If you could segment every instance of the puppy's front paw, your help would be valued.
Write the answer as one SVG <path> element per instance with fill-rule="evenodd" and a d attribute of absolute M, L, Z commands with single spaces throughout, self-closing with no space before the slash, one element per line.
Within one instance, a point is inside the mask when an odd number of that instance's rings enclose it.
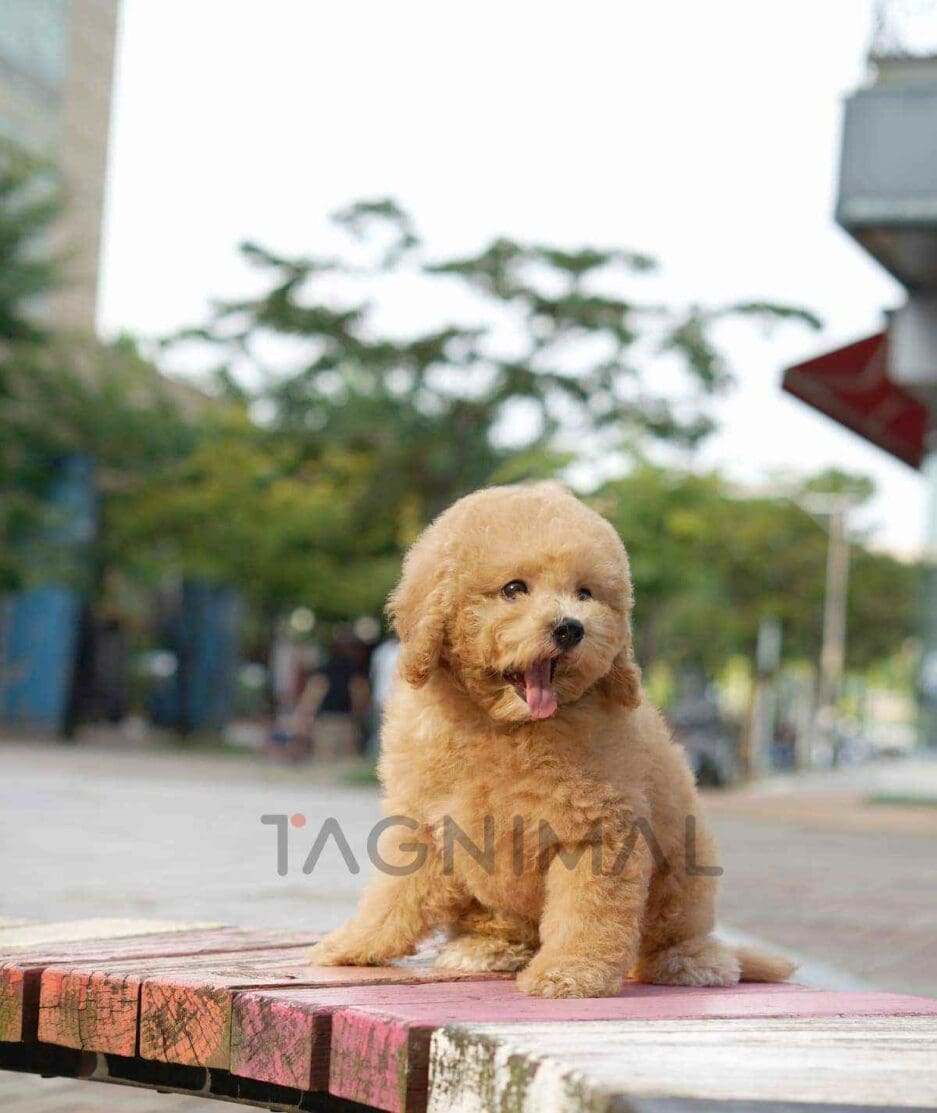
<path fill-rule="evenodd" d="M 549 998 L 589 998 L 615 996 L 620 990 L 623 978 L 620 971 L 611 972 L 605 967 L 592 966 L 582 963 L 564 963 L 560 961 L 542 963 L 535 960 L 517 976 L 517 986 L 524 994 Z"/>
<path fill-rule="evenodd" d="M 340 928 L 307 950 L 307 959 L 312 965 L 325 966 L 353 966 L 382 965 L 386 958 L 374 945 L 357 934 Z"/>

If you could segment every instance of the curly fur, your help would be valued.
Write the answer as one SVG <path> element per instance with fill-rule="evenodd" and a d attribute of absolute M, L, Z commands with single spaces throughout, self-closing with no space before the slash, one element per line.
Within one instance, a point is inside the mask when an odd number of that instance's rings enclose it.
<path fill-rule="evenodd" d="M 631 583 L 625 549 L 611 525 L 556 483 L 484 489 L 458 501 L 433 523 L 412 547 L 388 608 L 402 645 L 398 680 L 383 723 L 381 768 L 385 815 L 412 817 L 417 829 L 390 827 L 381 837 L 381 855 L 392 866 L 408 866 L 419 852 L 419 868 L 379 874 L 366 891 L 355 919 L 312 949 L 311 960 L 321 964 L 379 964 L 408 953 L 434 928 L 449 934 L 439 962 L 450 969 L 519 970 L 518 985 L 525 993 L 554 997 L 613 996 L 627 974 L 662 984 L 732 985 L 742 977 L 782 980 L 793 971 L 786 960 L 728 946 L 714 938 L 715 876 L 716 848 L 702 818 L 691 772 L 657 710 L 644 697 L 630 637 Z M 511 676 L 546 658 L 555 658 L 556 712 L 537 720 Z M 579 619 L 586 631 L 578 646 L 559 654 L 551 632 L 561 618 Z M 503 597 L 502 586 L 523 579 L 529 590 L 513 601 Z M 687 859 L 686 817 L 695 817 L 694 860 Z M 475 854 L 446 837 L 453 825 L 476 846 Z"/>

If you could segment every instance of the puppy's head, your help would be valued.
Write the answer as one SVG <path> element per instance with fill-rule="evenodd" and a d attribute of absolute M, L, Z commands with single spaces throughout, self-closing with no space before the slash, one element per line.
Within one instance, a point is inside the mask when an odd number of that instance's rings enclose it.
<path fill-rule="evenodd" d="M 610 524 L 556 483 L 483 489 L 458 501 L 426 529 L 407 555 L 401 581 L 390 599 L 389 610 L 402 644 L 402 676 L 418 687 L 438 668 L 445 668 L 492 717 L 505 723 L 548 718 L 593 687 L 629 707 L 640 703 L 640 675 L 632 656 L 629 620 L 632 595 L 625 547 Z"/>

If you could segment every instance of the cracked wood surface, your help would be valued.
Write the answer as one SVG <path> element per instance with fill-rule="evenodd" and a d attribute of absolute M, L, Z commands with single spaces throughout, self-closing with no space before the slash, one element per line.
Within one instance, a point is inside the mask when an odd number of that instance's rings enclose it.
<path fill-rule="evenodd" d="M 143 1058 L 191 1066 L 227 1068 L 230 1060 L 231 1014 L 234 997 L 239 990 L 266 985 L 275 986 L 302 984 L 314 974 L 303 952 L 256 952 L 231 961 L 167 964 L 160 968 L 150 970 L 142 981 L 139 1008 L 139 1053 Z"/>
<path fill-rule="evenodd" d="M 235 999 L 232 1018 L 231 1071 L 235 1074 L 289 1087 L 318 1090 L 328 1088 L 332 1017 L 338 1010 L 358 1005 L 380 1008 L 404 1004 L 438 1004 L 448 1001 L 457 1013 L 460 1006 L 483 995 L 499 992 L 494 987 L 503 985 L 510 975 L 493 976 L 437 969 L 428 965 L 424 967 L 392 968 L 359 968 L 356 983 L 339 988 L 333 987 L 251 991 L 241 994 Z"/>
<path fill-rule="evenodd" d="M 204 1066 L 228 1069 L 231 1064 L 233 1037 L 233 1014 L 235 1002 L 245 991 L 292 986 L 324 992 L 345 987 L 388 985 L 405 985 L 424 982 L 466 980 L 480 976 L 435 970 L 427 958 L 387 967 L 315 967 L 301 961 L 299 965 L 267 963 L 265 957 L 259 953 L 235 968 L 203 972 L 183 971 L 178 976 L 167 974 L 148 977 L 142 985 L 140 1008 L 139 1051 L 143 1057 L 190 1066 Z M 239 1038 L 239 1050 L 245 1047 L 244 1038 Z"/>
<path fill-rule="evenodd" d="M 856 1062 L 872 1064 L 863 1076 L 869 1097 L 886 1106 L 913 1105 L 910 1100 L 884 1100 L 888 1057 L 882 1051 L 893 1043 L 901 1072 L 892 1076 L 896 1094 L 928 1094 L 934 1076 L 920 1066 L 928 1056 L 937 1063 L 937 1000 L 876 992 L 832 992 L 795 985 L 744 984 L 726 989 L 660 987 L 628 982 L 614 999 L 536 1000 L 519 994 L 511 978 L 434 969 L 431 950 L 389 968 L 311 967 L 304 949 L 316 935 L 220 929 L 84 940 L 69 946 L 52 940 L 0 953 L 0 1010 L 20 998 L 20 1033 L 37 1042 L 4 1045 L 103 1052 L 148 1069 L 207 1069 L 229 1073 L 239 1094 L 316 1093 L 396 1113 L 432 1113 L 501 1110 L 599 1113 L 652 1107 L 659 1100 L 737 1100 L 705 1075 L 706 1058 L 716 1046 L 734 1062 L 763 1065 L 765 1077 L 781 1077 L 784 1062 L 811 1062 L 835 1092 L 836 1075 L 850 1076 Z M 807 1102 L 827 1100 L 807 1070 L 790 1091 L 778 1080 L 774 1097 Z M 659 1087 L 686 1046 L 691 1066 L 687 1092 Z M 620 1046 L 641 1048 L 637 1065 L 615 1074 L 622 1055 L 605 1051 Z M 763 1101 L 755 1082 L 746 1082 L 737 1101 Z M 534 1042 L 511 1045 L 505 1031 Z M 909 1089 L 899 1088 L 903 1072 L 914 1079 Z M 822 1048 L 812 1060 L 803 1047 Z M 724 1063 L 716 1074 L 733 1074 Z"/>
<path fill-rule="evenodd" d="M 329 1044 L 332 1015 L 341 1007 L 372 1007 L 392 1013 L 400 1009 L 447 1005 L 444 1023 L 474 1009 L 485 1009 L 484 1016 L 510 1019 L 534 1011 L 534 1015 L 556 1014 L 562 1019 L 597 1015 L 620 1015 L 622 1005 L 596 1002 L 539 1002 L 533 1005 L 514 989 L 511 976 L 464 975 L 465 984 L 457 984 L 453 972 L 428 969 L 418 985 L 383 987 L 361 985 L 342 991 L 296 989 L 251 991 L 237 996 L 233 1011 L 231 1071 L 281 1085 L 314 1088 L 326 1085 L 329 1068 Z M 677 1015 L 697 1015 L 712 1005 L 705 997 L 710 991 L 689 989 L 680 1001 L 656 1006 L 673 1009 Z M 665 998 L 674 992 L 663 987 L 630 986 L 632 1011 L 638 997 Z M 747 997 L 755 987 L 743 986 L 734 991 L 736 997 L 720 997 L 720 1010 L 745 1010 L 737 996 Z M 779 986 L 779 992 L 806 992 L 802 986 Z M 377 968 L 373 982 L 390 981 Z"/>
<path fill-rule="evenodd" d="M 85 962 L 61 963 L 45 967 L 41 973 L 37 1033 L 40 1040 L 62 1046 L 122 1055 L 135 1054 L 142 987 L 148 977 L 199 975 L 201 971 L 218 972 L 234 977 L 247 976 L 244 971 L 273 968 L 299 970 L 305 966 L 305 950 L 317 936 L 276 931 L 272 932 L 243 932 L 228 938 L 207 941 L 204 946 L 181 944 L 143 952 L 139 957 L 125 956 Z"/>
<path fill-rule="evenodd" d="M 428 1113 L 476 1113 L 508 1109 L 518 1113 L 609 1113 L 724 1109 L 729 1101 L 746 1110 L 827 1111 L 866 1108 L 927 1108 L 937 1105 L 937 1018 L 874 1016 L 868 1017 L 743 1019 L 694 1021 L 654 1021 L 640 1025 L 605 1022 L 584 1023 L 571 1028 L 539 1023 L 503 1025 L 457 1025 L 439 1030 L 432 1038 Z"/>
<path fill-rule="evenodd" d="M 35 926 L 28 933 L 18 930 L 0 930 L 0 1040 L 11 1041 L 35 1038 L 40 976 L 46 966 L 67 961 L 101 961 L 106 959 L 172 953 L 181 953 L 222 940 L 247 934 L 237 929 L 219 928 L 192 930 L 189 925 L 161 921 L 87 920 L 77 922 L 75 941 L 69 942 L 64 939 L 69 922 Z M 138 929 L 144 927 L 151 929 L 141 934 Z"/>

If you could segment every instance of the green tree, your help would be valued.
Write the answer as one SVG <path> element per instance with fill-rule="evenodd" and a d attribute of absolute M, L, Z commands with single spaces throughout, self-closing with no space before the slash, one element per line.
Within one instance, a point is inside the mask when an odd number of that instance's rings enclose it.
<path fill-rule="evenodd" d="M 617 249 L 569 250 L 499 238 L 475 254 L 459 259 L 429 260 L 409 216 L 390 200 L 356 203 L 334 217 L 352 241 L 344 256 L 288 258 L 247 242 L 241 252 L 265 277 L 269 288 L 258 297 L 219 303 L 207 324 L 175 339 L 207 343 L 219 366 L 215 378 L 219 389 L 251 406 L 266 428 L 291 437 L 305 461 L 365 452 L 375 460 L 371 483 L 359 496 L 355 519 L 368 529 L 382 553 L 400 549 L 406 528 L 422 524 L 457 496 L 494 478 L 521 478 L 554 470 L 571 455 L 597 454 L 631 440 L 649 438 L 694 445 L 713 428 L 706 400 L 727 387 L 732 375 L 712 336 L 715 325 L 729 316 L 817 325 L 816 317 L 802 309 L 756 302 L 720 307 L 669 307 L 638 297 L 642 277 L 655 266 L 648 257 Z M 387 326 L 380 307 L 417 301 L 437 305 L 456 322 L 402 335 Z M 692 390 L 679 405 L 652 384 L 659 367 L 677 368 Z"/>
<path fill-rule="evenodd" d="M 641 464 L 625 477 L 607 484 L 597 494 L 595 504 L 610 517 L 630 550 L 636 594 L 635 632 L 643 662 L 662 657 L 672 663 L 699 666 L 712 675 L 734 654 L 753 655 L 759 622 L 770 615 L 782 622 L 785 657 L 817 660 L 821 641 L 827 546 L 825 528 L 792 499 L 740 495 L 716 474 L 702 475 Z M 862 669 L 897 652 L 914 632 L 918 568 L 856 542 L 852 550 L 848 618 L 848 667 Z M 804 482 L 803 491 L 871 493 L 871 482 L 864 477 L 824 473 Z"/>
<path fill-rule="evenodd" d="M 40 540 L 56 514 L 45 499 L 60 462 L 72 455 L 93 457 L 102 523 L 93 545 L 93 568 L 132 566 L 138 559 L 121 532 L 111 527 L 111 515 L 117 505 L 137 498 L 148 477 L 159 475 L 172 462 L 187 455 L 197 442 L 198 412 L 206 402 L 188 387 L 175 384 L 161 377 L 126 338 L 108 346 L 90 340 L 51 338 L 42 343 L 11 345 L 3 361 L 5 391 L 0 396 L 0 563 L 0 590 L 14 590 L 30 582 L 62 575 L 55 547 Z"/>
<path fill-rule="evenodd" d="M 382 556 L 382 532 L 379 523 L 363 531 L 354 511 L 373 482 L 373 458 L 364 453 L 337 453 L 324 462 L 300 460 L 294 444 L 251 423 L 241 411 L 231 410 L 210 418 L 192 452 L 155 474 L 129 497 L 115 501 L 112 525 L 124 553 L 135 554 L 138 574 L 156 579 L 172 573 L 236 583 L 269 626 L 284 609 L 303 601 L 327 620 L 378 612 L 399 571 L 399 552 L 391 548 Z"/>
<path fill-rule="evenodd" d="M 347 616 L 352 600 L 341 585 L 360 585 L 351 592 L 356 608 L 377 613 L 406 546 L 429 519 L 458 496 L 483 484 L 553 475 L 572 459 L 647 438 L 694 445 L 712 429 L 705 402 L 731 382 L 731 374 L 711 335 L 716 324 L 728 316 L 819 323 L 801 308 L 754 303 L 712 308 L 695 305 L 671 308 L 636 296 L 653 260 L 627 251 L 587 248 L 576 251 L 499 239 L 471 257 L 430 260 L 408 215 L 390 200 L 358 202 L 334 216 L 349 249 L 334 257 L 285 257 L 248 242 L 240 250 L 266 281 L 266 291 L 257 297 L 218 303 L 207 324 L 174 337 L 171 343 L 195 342 L 211 355 L 216 392 L 249 412 L 257 422 L 243 456 L 229 447 L 212 462 L 203 452 L 153 493 L 154 503 L 140 508 L 139 520 L 175 539 L 176 559 L 234 577 L 268 608 L 309 601 L 326 615 Z M 444 324 L 403 333 L 387 324 L 415 301 L 438 306 Z M 677 368 L 693 389 L 691 402 L 678 404 L 652 388 L 654 368 Z M 294 518 L 270 500 L 295 491 Z M 236 545 L 226 533 L 239 520 L 242 528 Z M 334 505 L 326 511 L 317 492 L 326 490 Z M 237 556 L 239 548 L 254 562 L 249 570 Z M 253 507 L 239 517 L 232 507 Z"/>

